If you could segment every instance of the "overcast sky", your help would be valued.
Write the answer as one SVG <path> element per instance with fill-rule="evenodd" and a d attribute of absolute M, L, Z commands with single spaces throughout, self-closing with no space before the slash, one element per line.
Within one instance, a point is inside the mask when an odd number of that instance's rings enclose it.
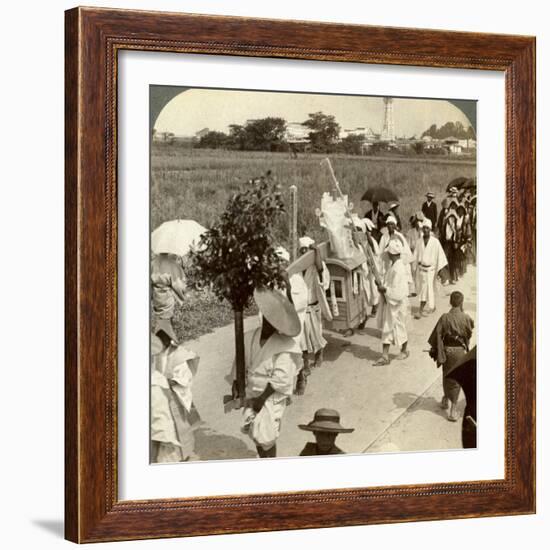
<path fill-rule="evenodd" d="M 344 130 L 359 127 L 371 127 L 375 133 L 381 133 L 384 116 L 384 106 L 382 97 L 353 96 L 337 95 L 208 89 L 199 89 L 195 88 L 184 91 L 172 99 L 162 110 L 155 124 L 155 129 L 161 132 L 166 131 L 189 137 L 204 128 L 227 132 L 229 124 L 244 124 L 247 119 L 270 117 L 282 117 L 288 122 L 302 122 L 308 118 L 308 114 L 318 111 L 333 115 Z M 448 122 L 460 121 L 466 126 L 471 125 L 461 110 L 445 100 L 394 98 L 394 120 L 396 137 L 419 135 L 433 124 L 440 126 Z"/>

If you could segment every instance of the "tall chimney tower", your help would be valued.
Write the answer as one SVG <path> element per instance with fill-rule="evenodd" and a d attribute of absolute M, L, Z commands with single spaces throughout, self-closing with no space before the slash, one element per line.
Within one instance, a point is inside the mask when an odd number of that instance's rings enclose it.
<path fill-rule="evenodd" d="M 384 105 L 384 123 L 382 132 L 381 136 L 381 140 L 386 141 L 395 141 L 395 132 L 393 112 L 393 97 L 383 97 Z"/>

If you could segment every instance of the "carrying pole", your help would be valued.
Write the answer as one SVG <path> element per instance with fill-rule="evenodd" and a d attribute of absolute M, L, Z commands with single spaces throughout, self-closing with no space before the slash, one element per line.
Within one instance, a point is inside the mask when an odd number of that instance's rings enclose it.
<path fill-rule="evenodd" d="M 350 222 L 352 234 L 354 238 L 354 242 L 362 247 L 364 251 L 368 267 L 373 273 L 377 286 L 382 286 L 382 281 L 381 276 L 375 261 L 373 251 L 368 241 L 369 237 L 367 234 L 367 243 L 365 244 L 360 243 L 357 230 L 353 221 L 352 213 L 345 199 L 344 203 L 346 208 L 346 214 Z M 320 164 L 326 163 L 327 164 L 332 181 L 337 194 L 341 199 L 345 198 L 342 192 L 338 181 L 336 178 L 331 162 L 329 158 L 325 158 Z M 383 300 L 385 300 L 384 294 L 380 293 Z"/>

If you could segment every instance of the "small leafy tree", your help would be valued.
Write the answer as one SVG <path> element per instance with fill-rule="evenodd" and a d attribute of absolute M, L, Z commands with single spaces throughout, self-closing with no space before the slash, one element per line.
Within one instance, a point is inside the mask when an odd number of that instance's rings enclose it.
<path fill-rule="evenodd" d="M 309 138 L 313 147 L 314 151 L 328 153 L 333 151 L 338 140 L 340 131 L 340 126 L 333 115 L 327 115 L 319 111 L 308 115 L 310 117 L 302 124 L 312 130 L 309 134 Z"/>
<path fill-rule="evenodd" d="M 249 181 L 246 189 L 230 198 L 225 210 L 214 224 L 202 237 L 198 250 L 190 252 L 195 279 L 211 284 L 214 292 L 220 300 L 226 299 L 231 305 L 234 312 L 238 396 L 244 399 L 245 385 L 243 312 L 249 303 L 255 289 L 263 287 L 283 287 L 284 283 L 280 257 L 275 254 L 275 242 L 273 234 L 273 225 L 284 211 L 284 205 L 279 186 L 272 180 L 269 171 L 266 175 Z"/>

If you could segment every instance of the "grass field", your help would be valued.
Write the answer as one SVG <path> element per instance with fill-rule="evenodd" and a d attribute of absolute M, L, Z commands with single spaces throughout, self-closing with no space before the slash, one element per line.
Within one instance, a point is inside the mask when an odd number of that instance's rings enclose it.
<path fill-rule="evenodd" d="M 178 218 L 195 220 L 208 228 L 224 209 L 229 197 L 244 186 L 248 179 L 259 176 L 270 170 L 285 192 L 293 183 L 298 189 L 298 203 L 299 233 L 309 235 L 317 240 L 325 239 L 314 210 L 320 207 L 321 193 L 332 190 L 326 167 L 320 165 L 325 155 L 304 154 L 293 160 L 287 153 L 247 152 L 193 149 L 154 143 L 151 158 L 152 183 L 151 194 L 151 229 L 165 221 Z M 343 192 L 348 194 L 361 218 L 370 205 L 359 201 L 368 186 L 383 185 L 395 190 L 400 199 L 399 211 L 405 231 L 408 226 L 408 218 L 421 207 L 426 191 L 435 192 L 438 205 L 445 194 L 446 187 L 451 180 L 459 176 L 474 177 L 476 172 L 475 162 L 437 157 L 369 157 L 334 155 L 331 160 Z M 188 304 L 178 311 L 176 325 L 180 338 L 189 339 L 231 321 L 232 314 L 227 304 L 221 305 L 204 292 L 198 295 L 190 295 Z M 276 228 L 276 236 L 282 245 L 288 246 L 288 219 L 281 219 Z"/>

